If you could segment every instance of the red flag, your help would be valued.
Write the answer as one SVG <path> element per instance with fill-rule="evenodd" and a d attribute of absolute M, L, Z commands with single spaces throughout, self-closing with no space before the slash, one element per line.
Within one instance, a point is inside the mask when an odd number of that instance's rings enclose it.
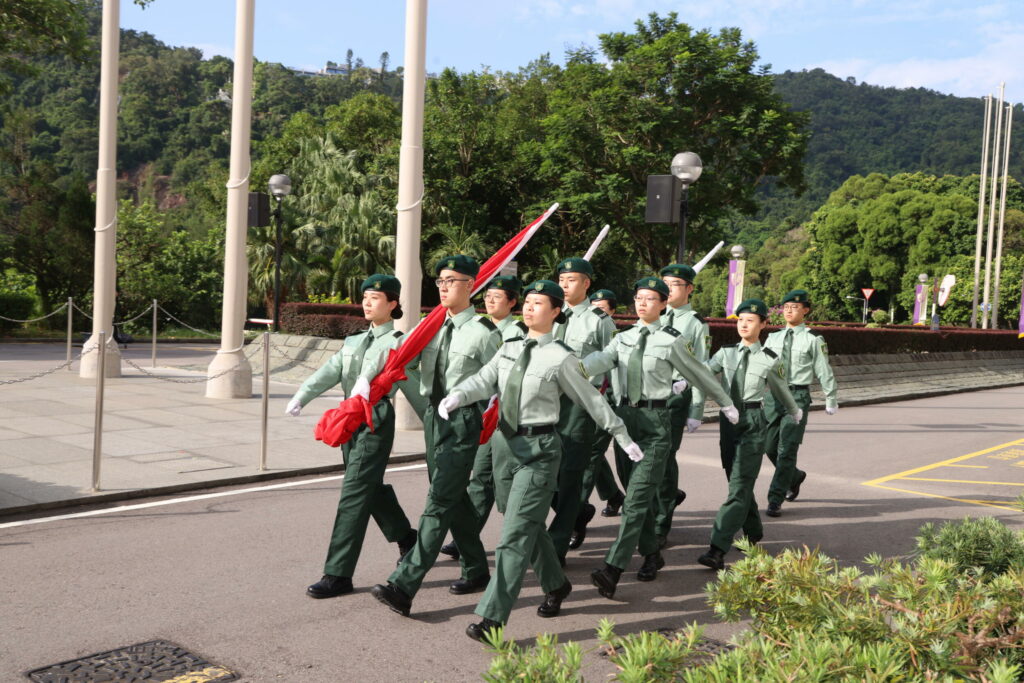
<path fill-rule="evenodd" d="M 357 395 L 341 402 L 338 408 L 327 410 L 316 426 L 314 433 L 316 439 L 335 447 L 348 441 L 356 430 L 366 422 L 372 431 L 372 405 L 389 392 L 395 382 L 406 379 L 405 366 L 416 357 L 436 334 L 445 320 L 446 310 L 438 304 L 402 341 L 399 347 L 390 351 L 384 367 L 371 383 L 369 402 Z M 482 265 L 476 279 L 474 294 L 484 287 L 502 267 L 512 260 L 533 235 L 558 207 L 556 202 L 544 213 L 514 237 Z"/>
<path fill-rule="evenodd" d="M 478 443 L 481 445 L 486 444 L 492 436 L 498 424 L 499 412 L 499 401 L 496 397 L 482 416 L 482 427 L 480 437 Z"/>

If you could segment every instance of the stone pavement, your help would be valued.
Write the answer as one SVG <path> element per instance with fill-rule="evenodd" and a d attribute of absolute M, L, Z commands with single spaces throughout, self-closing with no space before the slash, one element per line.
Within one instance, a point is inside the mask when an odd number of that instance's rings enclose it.
<path fill-rule="evenodd" d="M 38 379 L 0 386 L 0 515 L 77 503 L 119 499 L 341 469 L 341 453 L 314 440 L 312 430 L 322 412 L 337 405 L 340 394 L 331 391 L 308 404 L 300 418 L 285 417 L 284 408 L 299 380 L 310 372 L 315 360 L 309 354 L 334 352 L 275 338 L 271 356 L 272 379 L 285 378 L 287 382 L 273 381 L 270 386 L 267 471 L 259 473 L 262 377 L 254 377 L 254 398 L 231 400 L 206 399 L 203 371 L 217 350 L 215 345 L 159 344 L 157 369 L 150 368 L 149 344 L 132 345 L 121 354 L 158 377 L 154 378 L 123 363 L 123 377 L 107 380 L 103 429 L 100 492 L 91 492 L 95 381 L 81 379 L 75 371 L 59 370 Z M 1024 351 L 972 354 L 909 354 L 889 356 L 840 356 L 833 359 L 840 386 L 840 405 L 871 403 L 1024 383 Z M 0 381 L 21 378 L 52 368 L 65 360 L 62 343 L 0 343 Z M 395 463 L 421 459 L 424 451 L 422 431 L 398 431 L 391 460 Z M 705 417 L 715 419 L 718 409 L 709 402 Z M 254 373 L 262 370 L 259 352 L 253 357 Z M 815 392 L 815 404 L 821 406 L 821 392 Z"/>

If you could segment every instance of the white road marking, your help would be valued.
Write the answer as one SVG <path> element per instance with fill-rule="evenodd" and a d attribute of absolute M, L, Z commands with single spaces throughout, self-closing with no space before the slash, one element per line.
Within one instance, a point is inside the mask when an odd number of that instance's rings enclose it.
<path fill-rule="evenodd" d="M 63 520 L 81 518 L 149 508 L 236 495 L 328 482 L 343 479 L 345 474 L 314 479 L 282 483 L 214 493 L 195 495 L 152 502 L 135 504 L 84 512 L 67 514 L 5 523 L 0 524 L 0 529 L 12 528 Z M 385 472 L 398 472 L 426 468 L 426 463 L 388 468 Z M 86 498 L 83 502 L 88 502 Z"/>

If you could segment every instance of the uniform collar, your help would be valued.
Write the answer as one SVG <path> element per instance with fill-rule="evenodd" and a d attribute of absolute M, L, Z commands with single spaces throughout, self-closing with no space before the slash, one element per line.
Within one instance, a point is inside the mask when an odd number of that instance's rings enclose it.
<path fill-rule="evenodd" d="M 742 341 L 737 344 L 737 349 L 741 350 L 745 348 L 748 349 L 751 354 L 755 354 L 762 349 L 760 341 L 757 341 L 753 344 L 749 346 L 745 346 Z"/>
<path fill-rule="evenodd" d="M 687 303 L 680 306 L 676 307 L 669 306 L 666 312 L 669 313 L 685 313 L 693 310 L 691 305 L 693 304 Z"/>
<path fill-rule="evenodd" d="M 783 328 L 783 331 L 793 330 L 794 334 L 808 330 L 805 323 L 800 324 L 792 327 L 787 326 Z"/>
<path fill-rule="evenodd" d="M 447 319 L 451 321 L 454 327 L 458 329 L 467 322 L 475 318 L 477 314 L 473 306 L 469 306 L 465 310 L 454 316 L 449 313 L 447 315 Z"/>
<path fill-rule="evenodd" d="M 532 340 L 537 342 L 538 347 L 542 347 L 553 341 L 553 336 L 551 333 L 547 333 L 538 337 L 530 337 L 528 336 L 524 338 L 524 342 Z"/>
<path fill-rule="evenodd" d="M 574 306 L 569 306 L 567 302 L 562 310 L 572 310 L 574 316 L 581 314 L 593 306 L 587 297 L 581 302 Z"/>
<path fill-rule="evenodd" d="M 660 318 L 649 324 L 645 325 L 642 321 L 638 320 L 635 325 L 639 330 L 645 327 L 652 333 L 658 331 L 663 325 Z"/>
<path fill-rule="evenodd" d="M 380 325 L 376 326 L 371 325 L 369 329 L 374 338 L 378 338 L 390 332 L 394 329 L 394 323 L 392 319 Z"/>

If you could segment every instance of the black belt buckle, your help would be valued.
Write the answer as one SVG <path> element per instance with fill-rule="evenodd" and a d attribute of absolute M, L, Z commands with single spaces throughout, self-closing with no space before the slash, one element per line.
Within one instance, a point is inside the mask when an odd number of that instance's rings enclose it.
<path fill-rule="evenodd" d="M 517 430 L 516 434 L 519 436 L 533 436 L 551 433 L 555 431 L 555 424 L 546 424 L 544 425 L 520 426 Z"/>
<path fill-rule="evenodd" d="M 745 410 L 759 410 L 763 408 L 763 402 L 744 402 L 743 406 Z"/>
<path fill-rule="evenodd" d="M 790 384 L 789 387 L 792 391 L 792 389 L 807 390 L 809 387 L 809 385 L 804 385 Z"/>
<path fill-rule="evenodd" d="M 642 400 L 636 403 L 632 403 L 627 400 L 625 402 L 626 406 L 634 408 L 646 408 L 650 409 L 667 407 L 667 400 L 661 399 L 649 399 L 647 400 Z"/>

